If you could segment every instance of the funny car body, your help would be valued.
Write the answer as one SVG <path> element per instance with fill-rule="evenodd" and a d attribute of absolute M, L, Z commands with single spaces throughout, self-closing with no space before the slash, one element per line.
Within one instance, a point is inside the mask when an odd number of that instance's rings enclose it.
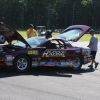
<path fill-rule="evenodd" d="M 41 66 L 39 67 L 46 66 L 50 66 L 67 67 L 71 67 L 75 70 L 79 70 L 82 66 L 84 64 L 86 64 L 90 62 L 91 61 L 90 48 L 84 47 L 78 47 L 72 46 L 70 42 L 69 41 L 77 42 L 90 28 L 89 26 L 83 25 L 74 25 L 67 28 L 58 35 L 49 39 L 45 39 L 45 37 L 33 37 L 25 40 L 18 32 L 11 27 L 5 24 L 1 23 L 0 24 L 0 44 L 1 42 L 0 49 L 0 66 L 5 67 L 13 67 L 16 71 L 20 72 L 24 72 L 29 70 L 32 67 L 36 67 Z M 16 40 L 16 44 L 15 42 L 12 42 Z M 6 42 L 6 44 L 3 43 Z"/>

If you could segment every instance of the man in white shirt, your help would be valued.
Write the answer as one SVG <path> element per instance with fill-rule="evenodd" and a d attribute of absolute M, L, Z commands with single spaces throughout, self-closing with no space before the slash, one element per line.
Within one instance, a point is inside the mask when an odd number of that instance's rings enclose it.
<path fill-rule="evenodd" d="M 89 44 L 87 47 L 91 48 L 91 52 L 92 58 L 91 64 L 87 67 L 92 67 L 93 69 L 93 64 L 94 62 L 95 66 L 96 69 L 99 63 L 95 61 L 97 50 L 98 52 L 98 38 L 95 34 L 95 32 L 92 28 L 89 33 L 90 33 L 91 37 Z"/>

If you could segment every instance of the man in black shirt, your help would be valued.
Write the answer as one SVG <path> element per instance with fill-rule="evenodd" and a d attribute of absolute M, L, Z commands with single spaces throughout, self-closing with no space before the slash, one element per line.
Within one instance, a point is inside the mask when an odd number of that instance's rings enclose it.
<path fill-rule="evenodd" d="M 48 39 L 52 37 L 52 32 L 47 30 L 45 33 L 45 38 Z M 46 47 L 47 49 L 51 49 L 51 44 L 52 44 L 50 40 L 49 39 L 46 43 Z"/>
<path fill-rule="evenodd" d="M 48 30 L 45 32 L 45 38 L 47 39 L 52 38 L 52 32 Z"/>

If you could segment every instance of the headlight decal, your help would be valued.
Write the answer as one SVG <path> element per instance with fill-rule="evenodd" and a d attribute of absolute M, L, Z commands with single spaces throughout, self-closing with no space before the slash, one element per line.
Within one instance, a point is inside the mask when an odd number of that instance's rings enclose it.
<path fill-rule="evenodd" d="M 90 56 L 90 49 L 88 48 L 84 48 L 86 49 L 82 49 L 82 55 L 85 55 Z"/>
<path fill-rule="evenodd" d="M 5 62 L 6 65 L 8 66 L 12 66 L 13 65 L 13 61 L 14 57 L 11 55 L 6 55 Z"/>

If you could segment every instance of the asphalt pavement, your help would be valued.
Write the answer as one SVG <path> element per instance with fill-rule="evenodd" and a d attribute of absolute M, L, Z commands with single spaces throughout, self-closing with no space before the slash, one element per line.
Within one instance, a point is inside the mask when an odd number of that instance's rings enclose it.
<path fill-rule="evenodd" d="M 97 69 L 91 69 L 87 67 L 89 65 L 87 64 L 85 65 L 83 65 L 80 71 L 75 71 L 65 68 L 49 68 L 51 67 L 43 68 L 32 68 L 29 72 L 23 73 L 17 73 L 12 70 L 14 69 L 6 69 L 0 70 L 0 100 L 100 100 L 100 64 L 98 65 Z M 87 46 L 87 43 L 89 42 L 76 42 L 78 43 L 73 43 L 73 45 L 82 46 Z M 98 49 L 96 60 L 100 63 L 100 42 L 99 44 L 99 51 Z"/>

